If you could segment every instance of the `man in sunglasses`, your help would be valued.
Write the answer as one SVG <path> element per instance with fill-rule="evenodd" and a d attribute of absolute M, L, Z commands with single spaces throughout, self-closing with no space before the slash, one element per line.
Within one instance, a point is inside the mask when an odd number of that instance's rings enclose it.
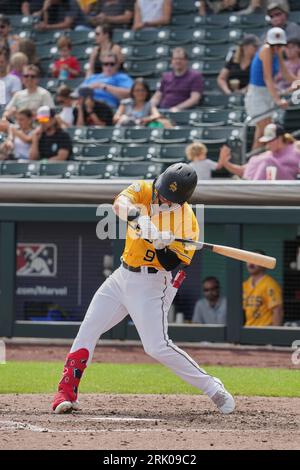
<path fill-rule="evenodd" d="M 117 109 L 120 102 L 123 99 L 129 98 L 131 88 L 134 82 L 128 74 L 119 71 L 119 64 L 116 54 L 109 53 L 102 57 L 102 73 L 98 74 L 94 74 L 85 79 L 79 88 L 88 87 L 94 90 L 93 98 L 98 101 L 101 101 L 109 105 L 113 110 Z"/>
<path fill-rule="evenodd" d="M 48 106 L 51 108 L 55 106 L 52 98 L 49 92 L 45 89 L 39 86 L 38 87 L 39 77 L 39 69 L 34 65 L 28 65 L 23 68 L 23 81 L 24 89 L 16 92 L 6 107 L 3 116 L 4 119 L 9 119 L 14 118 L 17 111 L 22 108 L 30 109 L 35 114 L 37 110 L 40 106 Z"/>
<path fill-rule="evenodd" d="M 278 27 L 282 28 L 285 32 L 288 40 L 292 38 L 300 38 L 300 26 L 294 22 L 288 20 L 289 12 L 289 6 L 286 0 L 271 0 L 267 7 L 267 13 L 270 18 L 270 26 L 267 28 L 274 27 Z M 264 43 L 266 37 L 266 33 L 262 36 L 262 40 Z"/>
<path fill-rule="evenodd" d="M 204 298 L 201 299 L 196 303 L 192 320 L 193 323 L 210 324 L 226 324 L 227 302 L 225 297 L 220 296 L 220 284 L 218 278 L 211 276 L 206 278 L 203 282 L 203 290 Z"/>

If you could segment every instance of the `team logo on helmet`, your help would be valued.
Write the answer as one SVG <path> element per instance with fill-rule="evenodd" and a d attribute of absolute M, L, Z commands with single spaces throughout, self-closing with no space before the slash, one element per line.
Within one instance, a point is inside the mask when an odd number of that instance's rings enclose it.
<path fill-rule="evenodd" d="M 176 192 L 178 188 L 177 187 L 177 182 L 173 182 L 169 185 L 169 189 L 173 192 Z"/>

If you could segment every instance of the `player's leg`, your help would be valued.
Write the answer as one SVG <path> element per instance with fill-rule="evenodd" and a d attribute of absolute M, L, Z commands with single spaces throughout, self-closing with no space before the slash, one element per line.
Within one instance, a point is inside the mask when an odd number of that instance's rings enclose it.
<path fill-rule="evenodd" d="M 168 337 L 168 327 L 167 314 L 176 292 L 170 282 L 170 278 L 168 274 L 164 276 L 159 273 L 158 275 L 140 275 L 145 279 L 138 288 L 140 293 L 137 299 L 132 300 L 132 296 L 126 306 L 134 322 L 139 334 L 146 352 L 154 358 L 168 367 L 177 375 L 188 383 L 201 390 L 213 400 L 221 411 L 227 413 L 233 411 L 234 407 L 234 401 L 230 394 L 226 391 L 221 381 L 210 375 L 204 370 L 184 351 L 175 345 Z"/>
<path fill-rule="evenodd" d="M 76 409 L 77 396 L 79 383 L 83 373 L 86 367 L 91 360 L 97 342 L 100 336 L 117 324 L 127 315 L 126 308 L 122 305 L 121 298 L 117 295 L 120 290 L 118 284 L 120 280 L 116 270 L 111 277 L 105 281 L 95 294 L 90 304 L 84 319 L 70 351 L 66 359 L 63 375 L 58 387 L 58 392 L 55 397 L 52 406 L 53 410 L 57 413 L 63 413 L 72 409 Z"/>

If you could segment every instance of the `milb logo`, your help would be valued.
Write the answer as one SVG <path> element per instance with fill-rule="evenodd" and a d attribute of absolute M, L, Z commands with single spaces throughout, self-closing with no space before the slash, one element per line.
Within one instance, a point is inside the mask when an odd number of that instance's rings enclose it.
<path fill-rule="evenodd" d="M 17 265 L 16 274 L 20 277 L 52 277 L 56 276 L 57 270 L 57 246 L 54 244 L 30 243 L 17 243 Z"/>

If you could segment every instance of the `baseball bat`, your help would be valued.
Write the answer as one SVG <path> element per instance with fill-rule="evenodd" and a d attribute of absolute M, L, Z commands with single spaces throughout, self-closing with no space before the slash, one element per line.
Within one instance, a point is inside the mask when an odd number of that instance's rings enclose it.
<path fill-rule="evenodd" d="M 175 241 L 192 244 L 199 249 L 207 249 L 215 253 L 235 259 L 249 263 L 257 265 L 270 269 L 274 269 L 276 265 L 276 258 L 268 256 L 258 253 L 244 250 L 232 247 L 199 242 L 187 239 L 183 239 L 175 238 Z"/>

